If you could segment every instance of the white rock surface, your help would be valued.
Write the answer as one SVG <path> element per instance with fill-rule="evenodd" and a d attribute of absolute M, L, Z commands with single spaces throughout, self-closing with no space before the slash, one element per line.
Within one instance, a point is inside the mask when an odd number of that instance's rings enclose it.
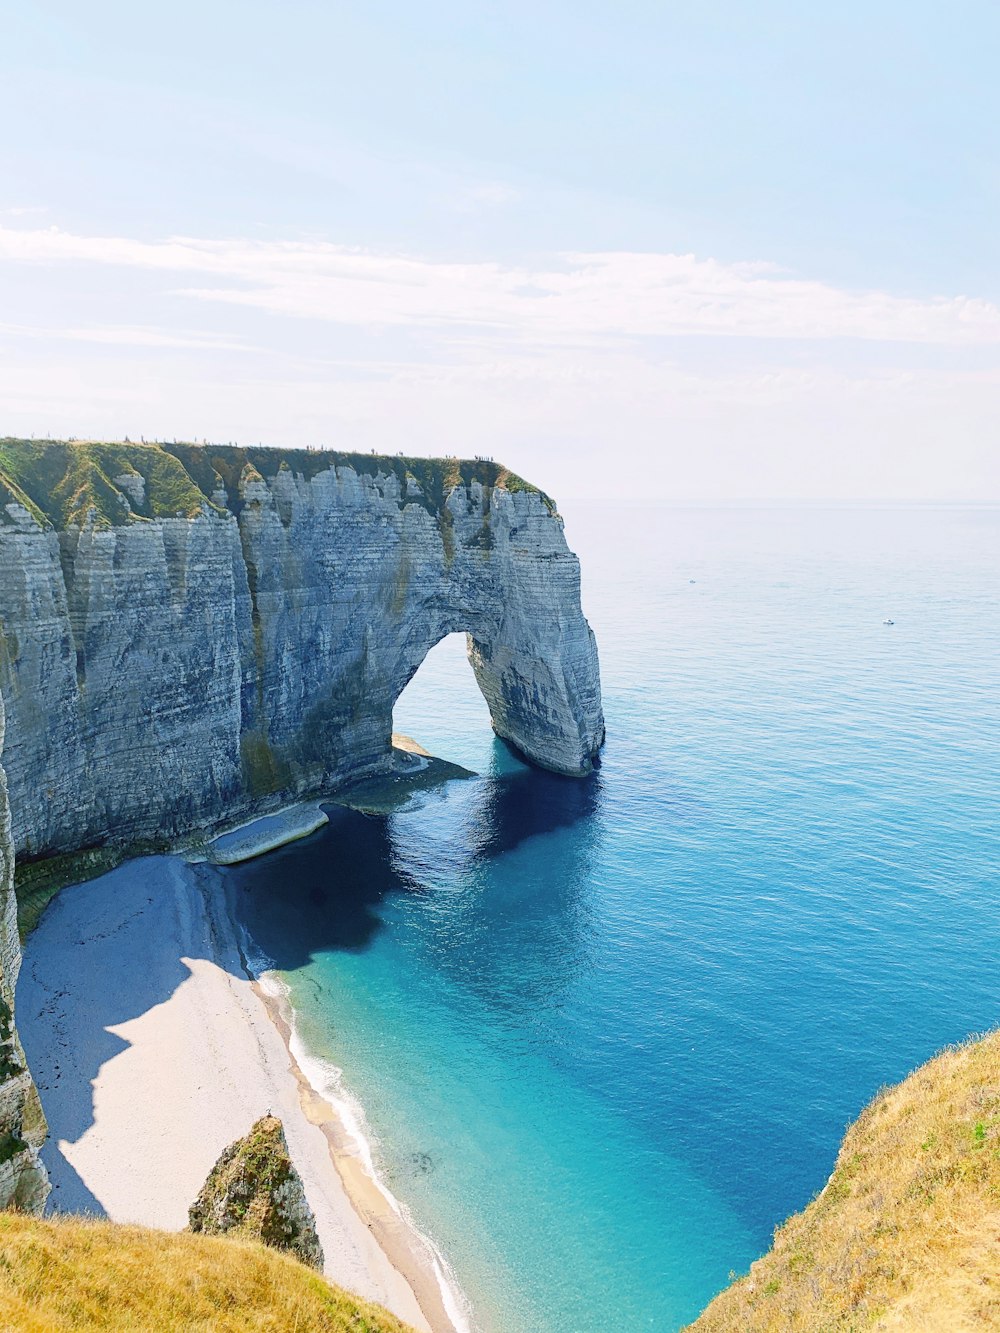
<path fill-rule="evenodd" d="M 0 1208 L 16 1207 L 24 1212 L 41 1213 L 50 1188 L 46 1172 L 38 1157 L 46 1132 L 45 1121 L 14 1025 L 14 990 L 21 962 L 13 884 L 14 859 L 5 773 L 0 767 Z M 3 700 L 0 696 L 0 753 L 3 748 L 5 726 Z"/>
<path fill-rule="evenodd" d="M 389 768 L 392 704 L 433 645 L 449 632 L 466 631 L 472 664 L 498 733 L 539 765 L 567 774 L 587 774 L 604 737 L 595 639 L 580 610 L 579 564 L 564 540 L 562 520 L 537 492 L 473 483 L 452 489 L 438 508 L 409 475 L 403 486 L 390 465 L 369 475 L 312 455 L 314 476 L 284 465 L 268 481 L 247 465 L 237 488 L 207 487 L 203 513 L 195 518 L 122 516 L 111 528 L 90 522 L 58 533 L 13 503 L 0 516 L 0 687 L 8 707 L 7 766 L 17 853 L 44 854 L 106 841 L 166 837 L 233 822 Z"/>

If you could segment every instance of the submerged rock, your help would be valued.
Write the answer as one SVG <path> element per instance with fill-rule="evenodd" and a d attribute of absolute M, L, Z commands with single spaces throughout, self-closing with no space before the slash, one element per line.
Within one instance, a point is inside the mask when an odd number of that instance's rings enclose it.
<path fill-rule="evenodd" d="M 313 1214 L 306 1199 L 302 1181 L 291 1160 L 280 1120 L 270 1114 L 257 1121 L 246 1136 L 224 1150 L 189 1212 L 189 1230 L 207 1234 L 235 1234 L 287 1252 L 320 1271 L 324 1261 Z"/>

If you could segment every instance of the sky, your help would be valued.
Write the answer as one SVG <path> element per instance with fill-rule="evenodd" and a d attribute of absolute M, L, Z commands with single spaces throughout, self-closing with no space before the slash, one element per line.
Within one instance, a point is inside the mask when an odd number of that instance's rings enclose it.
<path fill-rule="evenodd" d="M 1000 8 L 990 0 L 870 0 L 823 7 L 790 0 L 460 2 L 176 0 L 169 6 L 0 0 L 0 435 L 188 440 L 495 456 L 559 497 L 725 500 L 1000 501 Z"/>

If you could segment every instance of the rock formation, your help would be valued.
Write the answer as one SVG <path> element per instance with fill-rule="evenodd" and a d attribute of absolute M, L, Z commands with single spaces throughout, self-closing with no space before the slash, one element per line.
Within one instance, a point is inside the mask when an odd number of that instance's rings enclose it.
<path fill-rule="evenodd" d="M 289 1252 L 308 1265 L 323 1270 L 323 1254 L 316 1232 L 314 1216 L 306 1199 L 301 1179 L 291 1161 L 281 1122 L 270 1114 L 257 1121 L 246 1136 L 232 1144 L 222 1153 L 188 1214 L 191 1232 L 210 1234 L 232 1233 Z"/>
<path fill-rule="evenodd" d="M 46 1135 L 46 1127 L 36 1090 L 27 1067 L 13 1021 L 14 989 L 21 960 L 13 882 L 14 857 L 5 773 L 0 767 L 0 1208 L 14 1207 L 26 1212 L 41 1213 L 49 1190 L 47 1175 L 37 1155 Z M 3 748 L 5 725 L 3 699 L 0 695 L 0 755 Z"/>
<path fill-rule="evenodd" d="M 589 773 L 604 736 L 595 640 L 581 612 L 579 564 L 565 544 L 562 521 L 545 495 L 494 463 L 254 449 L 0 441 L 0 683 L 9 715 L 7 763 L 17 852 L 36 856 L 114 840 L 125 844 L 219 824 L 391 769 L 391 707 L 432 646 L 449 632 L 466 631 L 471 662 L 497 732 L 535 764 L 569 775 Z"/>
<path fill-rule="evenodd" d="M 548 497 L 494 463 L 317 452 L 0 440 L 0 700 L 7 703 L 7 789 L 0 770 L 0 1205 L 40 1211 L 49 1187 L 37 1155 L 46 1127 L 13 1023 L 13 995 L 20 957 L 12 879 L 13 853 L 35 857 L 105 845 L 126 847 L 213 827 L 392 769 L 392 705 L 431 647 L 453 630 L 468 633 L 470 659 L 498 733 L 536 763 L 564 774 L 586 775 L 604 738 L 596 646 L 580 608 L 578 560 L 566 548 L 561 521 Z"/>

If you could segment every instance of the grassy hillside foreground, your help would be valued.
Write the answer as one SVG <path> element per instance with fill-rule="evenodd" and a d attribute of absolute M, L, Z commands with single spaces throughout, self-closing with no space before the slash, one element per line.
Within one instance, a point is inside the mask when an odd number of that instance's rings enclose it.
<path fill-rule="evenodd" d="M 813 1202 L 776 1231 L 773 1249 L 711 1303 L 689 1333 L 794 1333 L 844 1333 L 870 1329 L 906 1333 L 953 1333 L 1000 1328 L 1000 1032 L 942 1053 L 898 1085 L 881 1092 L 847 1132 L 831 1180 Z"/>
<path fill-rule="evenodd" d="M 405 1325 L 385 1311 L 332 1287 L 306 1266 L 259 1244 L 233 1239 L 169 1233 L 101 1221 L 60 1219 L 41 1220 L 0 1212 L 0 1329 L 31 1333 L 94 1329 L 171 1333 L 348 1333 L 413 1333 Z"/>

